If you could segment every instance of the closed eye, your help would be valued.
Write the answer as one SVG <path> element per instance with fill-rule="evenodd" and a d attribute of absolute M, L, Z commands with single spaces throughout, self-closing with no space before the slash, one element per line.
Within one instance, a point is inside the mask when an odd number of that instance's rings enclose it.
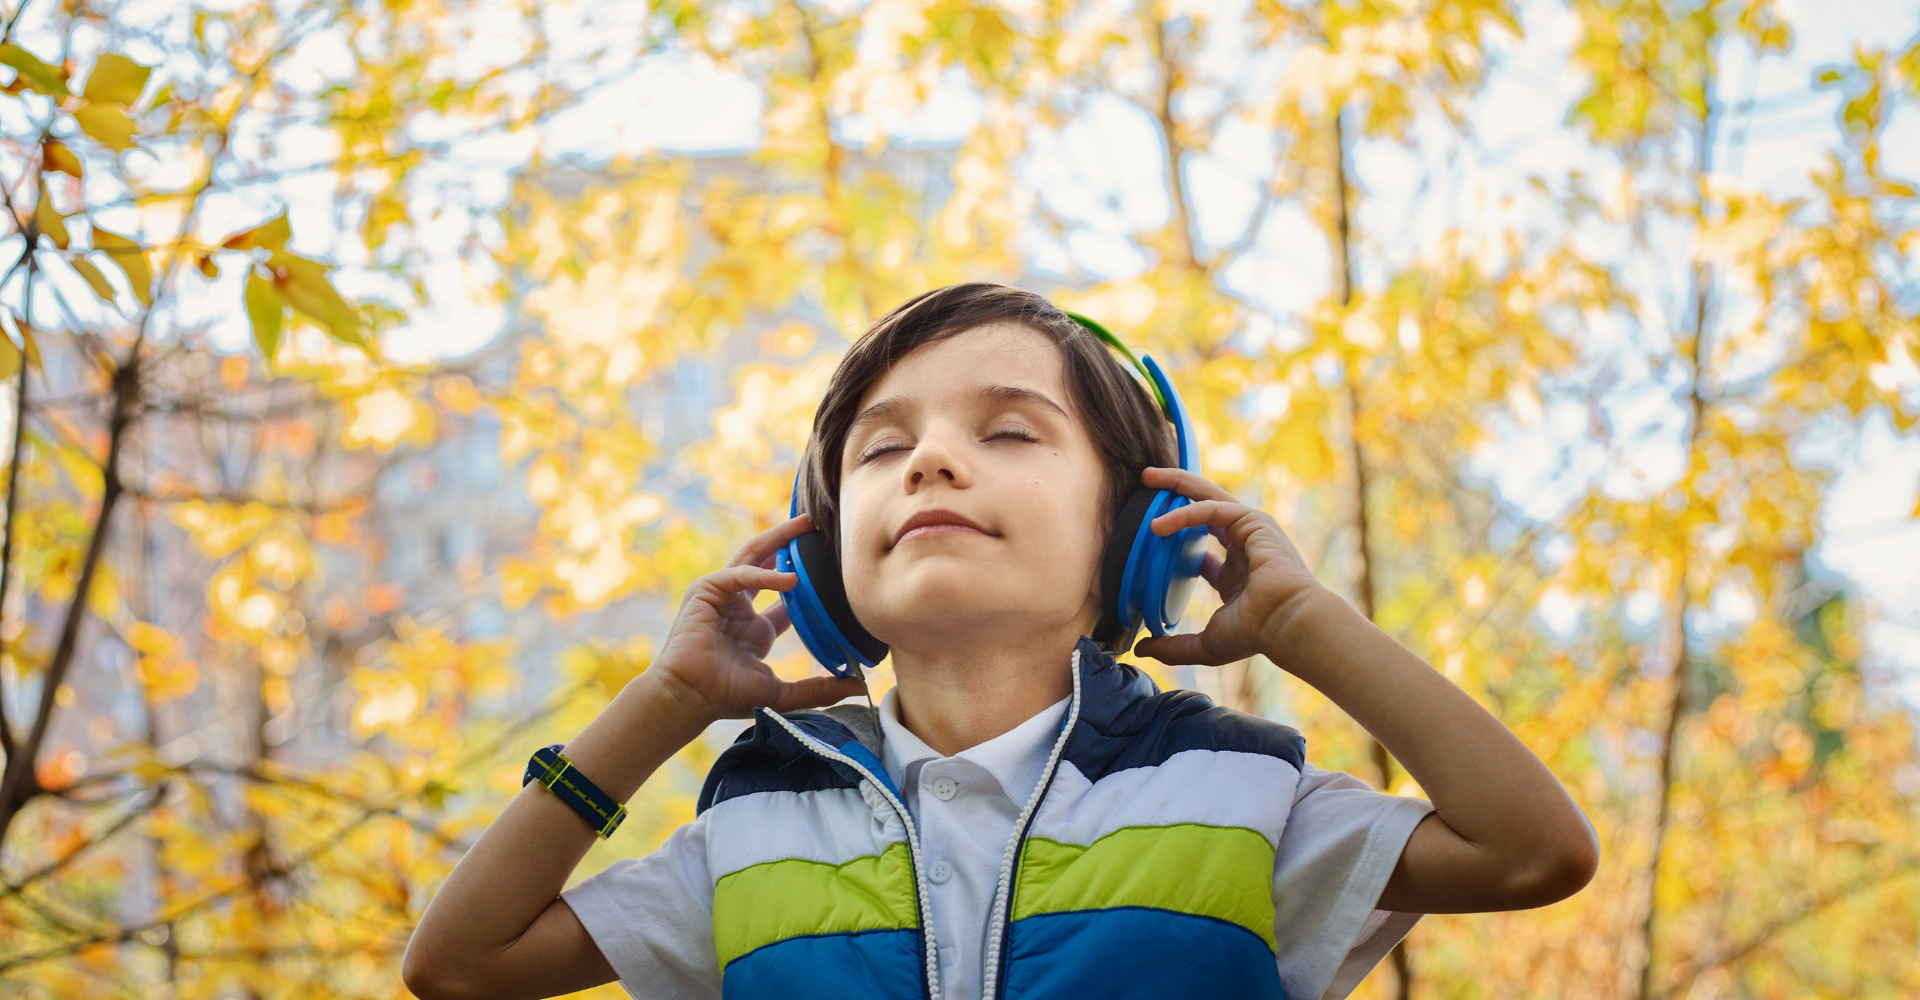
<path fill-rule="evenodd" d="M 859 457 L 858 463 L 862 465 L 894 452 L 909 450 L 914 446 L 906 442 L 895 439 L 877 442 L 869 446 Z"/>
<path fill-rule="evenodd" d="M 996 429 L 987 436 L 987 440 L 1013 439 L 1032 443 L 1036 443 L 1040 440 L 1035 434 L 1025 428 L 1013 426 Z"/>

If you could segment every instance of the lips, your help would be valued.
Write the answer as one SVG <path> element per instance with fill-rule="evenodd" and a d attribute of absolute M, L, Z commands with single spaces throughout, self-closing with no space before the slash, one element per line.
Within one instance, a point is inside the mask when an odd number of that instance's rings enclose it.
<path fill-rule="evenodd" d="M 896 535 L 893 545 L 897 545 L 911 537 L 930 534 L 977 534 L 992 537 L 993 534 L 971 520 L 953 511 L 935 509 L 921 512 L 910 517 Z"/>

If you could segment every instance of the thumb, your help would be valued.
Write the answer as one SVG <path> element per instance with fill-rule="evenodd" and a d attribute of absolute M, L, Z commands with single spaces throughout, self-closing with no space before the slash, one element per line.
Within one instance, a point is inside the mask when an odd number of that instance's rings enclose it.
<path fill-rule="evenodd" d="M 1232 658 L 1217 657 L 1206 648 L 1202 633 L 1183 633 L 1145 639 L 1136 644 L 1132 651 L 1137 655 L 1150 656 L 1170 665 L 1196 664 L 1214 666 L 1227 662 Z"/>
<path fill-rule="evenodd" d="M 784 684 L 772 708 L 777 712 L 828 706 L 850 697 L 862 696 L 867 690 L 864 681 L 858 678 L 819 677 L 815 676 Z"/>

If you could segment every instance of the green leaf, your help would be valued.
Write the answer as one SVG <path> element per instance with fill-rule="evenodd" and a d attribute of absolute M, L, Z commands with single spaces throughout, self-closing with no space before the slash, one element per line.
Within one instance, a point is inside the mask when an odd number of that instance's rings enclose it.
<path fill-rule="evenodd" d="M 134 147 L 133 137 L 138 131 L 138 127 L 122 108 L 115 103 L 89 102 L 73 112 L 74 117 L 85 133 L 117 152 L 123 152 Z"/>
<path fill-rule="evenodd" d="M 55 210 L 43 175 L 39 187 L 38 201 L 35 207 L 35 219 L 39 232 L 50 239 L 58 249 L 66 249 L 70 243 L 70 235 L 64 223 L 64 217 Z"/>
<path fill-rule="evenodd" d="M 38 92 L 62 99 L 69 97 L 70 93 L 59 70 L 14 43 L 0 44 L 0 63 L 14 68 L 19 75 L 18 81 Z"/>
<path fill-rule="evenodd" d="M 317 262 L 282 251 L 275 251 L 270 260 L 270 266 L 275 274 L 275 286 L 281 295 L 294 310 L 308 317 L 323 327 L 337 340 L 363 348 L 367 346 L 357 312 L 334 290 L 327 277 L 328 267 Z"/>
<path fill-rule="evenodd" d="M 284 211 L 281 215 L 253 229 L 231 236 L 223 243 L 224 247 L 231 249 L 247 249 L 262 248 L 277 252 L 283 250 L 291 235 L 290 223 L 287 215 Z"/>
<path fill-rule="evenodd" d="M 143 91 L 152 72 L 151 68 L 137 63 L 125 56 L 115 53 L 108 53 L 97 58 L 82 94 L 88 101 L 101 101 L 132 105 Z"/>
<path fill-rule="evenodd" d="M 77 178 L 83 177 L 83 166 L 76 154 L 64 144 L 56 140 L 49 140 L 44 144 L 42 162 L 44 169 L 64 173 Z"/>
<path fill-rule="evenodd" d="M 74 258 L 68 262 L 76 272 L 86 281 L 97 296 L 104 302 L 111 303 L 115 300 L 115 292 L 101 271 L 91 262 L 83 258 Z"/>
<path fill-rule="evenodd" d="M 136 296 L 143 306 L 152 306 L 152 274 L 143 247 L 131 240 L 95 225 L 93 229 L 93 240 L 95 248 L 105 252 L 127 277 Z"/>
<path fill-rule="evenodd" d="M 285 322 L 286 301 L 277 290 L 274 283 L 264 279 L 256 272 L 250 272 L 244 295 L 245 306 L 253 329 L 254 337 L 269 365 L 274 362 Z"/>

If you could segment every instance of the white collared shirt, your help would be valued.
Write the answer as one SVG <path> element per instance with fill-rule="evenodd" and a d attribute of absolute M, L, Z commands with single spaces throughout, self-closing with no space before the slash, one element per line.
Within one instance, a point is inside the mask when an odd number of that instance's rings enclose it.
<path fill-rule="evenodd" d="M 949 757 L 943 757 L 901 724 L 896 689 L 889 690 L 880 706 L 884 764 L 915 823 L 923 849 L 943 997 L 968 998 L 979 995 L 984 969 L 982 950 L 1000 873 L 1018 819 L 1042 777 L 1071 698 L 1064 698 L 1006 733 Z"/>

